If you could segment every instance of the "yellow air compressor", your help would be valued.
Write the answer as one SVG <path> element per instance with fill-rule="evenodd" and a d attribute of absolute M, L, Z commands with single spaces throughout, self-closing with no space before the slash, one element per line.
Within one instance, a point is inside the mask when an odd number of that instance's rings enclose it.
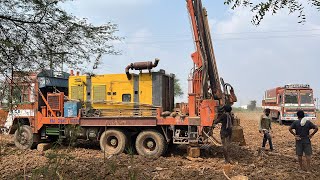
<path fill-rule="evenodd" d="M 157 72 L 151 72 L 152 68 L 157 66 L 159 60 L 156 59 L 155 63 L 149 62 L 142 62 L 132 63 L 127 66 L 125 74 L 119 74 L 87 75 L 74 75 L 69 77 L 69 99 L 74 100 L 80 100 L 83 104 L 85 108 L 82 111 L 82 115 L 88 117 L 105 117 L 132 116 L 156 116 L 156 107 L 162 107 L 163 111 L 172 111 L 174 107 L 174 74 L 165 74 L 165 70 L 160 70 Z M 129 69 L 141 70 L 139 74 L 129 73 Z M 143 72 L 141 71 L 148 68 L 149 72 Z"/>

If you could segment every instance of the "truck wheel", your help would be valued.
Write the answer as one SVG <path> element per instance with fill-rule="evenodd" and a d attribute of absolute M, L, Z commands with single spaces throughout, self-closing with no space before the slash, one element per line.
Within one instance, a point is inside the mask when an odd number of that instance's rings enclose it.
<path fill-rule="evenodd" d="M 15 132 L 14 137 L 14 142 L 16 147 L 22 150 L 31 149 L 31 148 L 33 144 L 33 135 L 32 128 L 30 126 L 26 125 L 23 125 L 19 127 L 18 128 Z"/>
<path fill-rule="evenodd" d="M 166 146 L 165 143 L 165 139 L 163 135 L 157 131 L 153 130 L 149 130 L 139 133 L 139 134 L 136 139 L 136 149 L 139 155 L 141 155 L 150 158 L 155 158 L 160 156 L 165 153 Z"/>
<path fill-rule="evenodd" d="M 127 136 L 120 130 L 116 129 L 108 129 L 104 132 L 103 132 L 100 138 L 100 146 L 101 150 L 106 152 L 107 154 L 114 155 L 123 153 L 125 149 L 128 142 Z"/>
<path fill-rule="evenodd" d="M 278 116 L 277 116 L 279 123 L 279 125 L 283 125 L 283 121 L 281 120 L 281 116 L 279 112 L 278 111 Z"/>
<path fill-rule="evenodd" d="M 279 120 L 279 125 L 283 125 L 283 121 L 279 118 L 279 119 L 278 122 Z"/>

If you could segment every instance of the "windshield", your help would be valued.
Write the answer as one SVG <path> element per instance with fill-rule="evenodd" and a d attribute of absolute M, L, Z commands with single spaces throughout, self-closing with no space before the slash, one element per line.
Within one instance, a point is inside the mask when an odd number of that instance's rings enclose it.
<path fill-rule="evenodd" d="M 285 96 L 285 103 L 292 104 L 298 104 L 298 94 L 296 93 L 287 93 Z"/>
<path fill-rule="evenodd" d="M 304 104 L 312 104 L 313 102 L 313 97 L 311 92 L 301 92 L 300 95 L 301 101 L 300 99 L 301 102 L 299 103 Z"/>

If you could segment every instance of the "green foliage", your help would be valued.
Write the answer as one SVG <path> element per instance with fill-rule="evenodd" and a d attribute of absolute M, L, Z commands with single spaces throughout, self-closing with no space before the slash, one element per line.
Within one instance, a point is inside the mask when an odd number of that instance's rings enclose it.
<path fill-rule="evenodd" d="M 180 97 L 184 94 L 181 87 L 180 82 L 180 80 L 175 77 L 174 80 L 174 96 L 176 97 Z"/>
<path fill-rule="evenodd" d="M 230 5 L 232 9 L 234 9 L 238 7 L 246 7 L 251 9 L 251 11 L 255 13 L 255 14 L 252 20 L 252 23 L 258 26 L 263 19 L 267 12 L 271 12 L 272 15 L 276 14 L 277 12 L 281 10 L 286 9 L 288 10 L 290 14 L 291 14 L 295 12 L 299 13 L 298 18 L 299 19 L 298 23 L 302 23 L 305 22 L 306 18 L 304 12 L 304 4 L 306 4 L 307 3 L 314 7 L 319 11 L 320 11 L 320 1 L 318 0 L 306 0 L 303 5 L 301 1 L 297 0 L 266 0 L 258 2 L 256 1 L 252 2 L 252 0 L 225 0 L 223 4 Z"/>
<path fill-rule="evenodd" d="M 20 0 L 0 0 L 0 74 L 7 74 L 11 67 L 17 71 L 34 71 L 50 67 L 55 68 L 60 67 L 62 63 L 74 68 L 78 68 L 80 64 L 94 62 L 95 65 L 99 63 L 101 55 L 108 54 L 116 55 L 120 53 L 115 50 L 111 42 L 122 39 L 115 35 L 117 31 L 117 25 L 110 22 L 102 25 L 96 26 L 87 21 L 87 19 L 80 19 L 66 12 L 60 5 L 67 0 L 57 0 L 53 1 L 41 0 L 32 1 Z"/>
<path fill-rule="evenodd" d="M 111 173 L 113 176 L 118 168 L 118 165 L 113 161 L 109 161 L 108 163 L 108 167 L 110 168 L 108 168 L 110 173 Z"/>
<path fill-rule="evenodd" d="M 135 169 L 129 169 L 129 179 L 132 180 L 136 180 L 137 178 L 138 171 Z"/>
<path fill-rule="evenodd" d="M 256 102 L 257 104 L 256 100 L 254 100 L 250 101 L 250 104 L 248 106 L 248 110 L 252 111 L 256 110 Z"/>
<path fill-rule="evenodd" d="M 67 132 L 68 136 L 67 140 L 66 138 L 68 145 L 68 147 L 71 147 L 75 145 L 77 141 L 78 136 L 77 135 L 82 131 L 82 127 L 78 125 L 68 125 L 66 126 L 65 127 L 65 132 Z"/>
<path fill-rule="evenodd" d="M 129 162 L 130 166 L 128 168 L 128 175 L 130 180 L 135 180 L 137 179 L 138 171 L 138 170 L 134 168 L 134 150 L 131 146 L 129 149 L 128 147 L 128 153 L 130 157 L 130 164 Z"/>

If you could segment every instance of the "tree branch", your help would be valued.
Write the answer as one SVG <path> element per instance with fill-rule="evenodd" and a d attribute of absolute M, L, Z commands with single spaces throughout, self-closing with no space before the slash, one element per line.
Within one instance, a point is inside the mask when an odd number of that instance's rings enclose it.
<path fill-rule="evenodd" d="M 25 24 L 44 24 L 46 23 L 42 23 L 41 21 L 28 21 L 14 18 L 10 16 L 8 16 L 0 15 L 0 19 L 8 20 L 13 22 L 17 22 Z"/>

